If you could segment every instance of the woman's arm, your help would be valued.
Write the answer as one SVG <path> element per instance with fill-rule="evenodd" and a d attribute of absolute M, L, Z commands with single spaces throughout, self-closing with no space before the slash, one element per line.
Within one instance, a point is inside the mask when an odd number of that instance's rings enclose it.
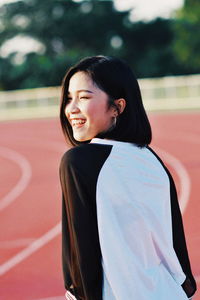
<path fill-rule="evenodd" d="M 179 205 L 178 200 L 175 184 L 173 179 L 169 171 L 166 167 L 162 161 L 154 151 L 149 147 L 150 151 L 154 154 L 163 166 L 167 173 L 169 178 L 170 184 L 171 207 L 172 225 L 173 242 L 173 246 L 184 273 L 186 276 L 186 278 L 182 286 L 183 289 L 187 295 L 189 297 L 193 296 L 196 291 L 196 283 L 194 278 L 192 274 L 187 248 L 185 237 L 183 224 L 182 217 Z"/>
<path fill-rule="evenodd" d="M 78 165 L 77 161 L 72 153 L 67 153 L 63 158 L 60 169 L 60 177 L 63 196 L 62 228 L 62 248 L 63 266 L 65 285 L 68 291 L 72 283 L 74 287 L 73 291 L 75 295 L 83 299 L 92 299 L 87 293 L 93 293 L 93 289 L 97 287 L 101 282 L 100 265 L 100 253 L 98 245 L 98 240 L 97 227 L 90 203 L 89 195 L 87 190 L 87 186 L 85 178 L 84 170 L 82 170 L 82 165 Z"/>
<path fill-rule="evenodd" d="M 102 276 L 101 255 L 98 232 L 96 213 L 96 183 L 99 171 L 109 152 L 103 148 L 96 145 L 83 145 L 72 149 L 65 153 L 60 164 L 60 180 L 63 194 L 62 229 L 62 246 L 63 268 L 65 284 L 66 289 L 70 291 L 78 299 L 97 300 L 101 300 L 102 284 Z M 70 290 L 71 283 L 74 287 Z"/>

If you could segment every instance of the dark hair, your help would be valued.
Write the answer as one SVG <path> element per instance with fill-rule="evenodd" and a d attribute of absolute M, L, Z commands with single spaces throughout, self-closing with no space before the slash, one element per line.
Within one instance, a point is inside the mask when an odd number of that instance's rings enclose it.
<path fill-rule="evenodd" d="M 62 129 L 66 139 L 74 146 L 86 142 L 79 142 L 74 139 L 73 136 L 72 128 L 65 115 L 65 108 L 68 100 L 67 100 L 69 81 L 74 74 L 80 71 L 87 73 L 96 85 L 109 96 L 108 106 L 115 105 L 114 100 L 121 98 L 126 99 L 126 106 L 123 112 L 118 116 L 117 125 L 113 130 L 106 132 L 103 136 L 103 138 L 109 138 L 109 139 L 127 142 L 134 143 L 141 147 L 143 147 L 150 144 L 152 136 L 150 124 L 143 106 L 139 85 L 132 71 L 125 62 L 115 57 L 99 56 L 86 57 L 68 70 L 63 80 L 60 113 L 60 118 Z"/>

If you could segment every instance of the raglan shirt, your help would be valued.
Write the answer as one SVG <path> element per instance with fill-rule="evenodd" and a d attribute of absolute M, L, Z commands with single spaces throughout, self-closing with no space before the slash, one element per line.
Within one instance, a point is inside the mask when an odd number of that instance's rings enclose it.
<path fill-rule="evenodd" d="M 62 223 L 62 253 L 65 288 L 75 295 L 76 299 L 89 300 L 122 300 L 126 299 L 155 300 L 159 299 L 166 300 L 188 299 L 196 291 L 196 285 L 191 270 L 185 240 L 181 215 L 177 199 L 176 190 L 172 177 L 157 155 L 148 147 L 140 148 L 134 144 L 117 141 L 95 138 L 89 144 L 85 144 L 72 148 L 64 154 L 60 166 L 60 177 L 63 196 Z"/>

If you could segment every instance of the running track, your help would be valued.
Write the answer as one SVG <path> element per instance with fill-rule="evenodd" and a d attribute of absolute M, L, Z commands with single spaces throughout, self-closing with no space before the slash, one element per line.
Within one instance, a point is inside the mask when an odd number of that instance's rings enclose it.
<path fill-rule="evenodd" d="M 0 262 L 1 266 L 0 271 L 1 275 L 0 282 L 0 300 L 64 300 L 64 293 L 60 257 L 61 250 L 60 245 L 61 241 L 60 234 L 61 197 L 59 184 L 58 167 L 61 155 L 67 148 L 63 139 L 58 121 L 54 119 L 45 119 L 43 120 L 36 120 L 4 122 L 0 123 L 0 135 L 1 139 L 0 146 L 0 180 L 1 184 L 0 195 L 0 229 Z M 198 193 L 200 173 L 200 112 L 184 113 L 151 113 L 150 118 L 153 130 L 153 141 L 152 145 L 166 162 L 174 176 L 179 193 L 188 245 L 193 271 L 198 282 L 200 282 L 200 268 L 199 259 L 200 233 L 199 211 L 200 205 Z M 200 300 L 200 293 L 197 293 L 195 299 Z"/>

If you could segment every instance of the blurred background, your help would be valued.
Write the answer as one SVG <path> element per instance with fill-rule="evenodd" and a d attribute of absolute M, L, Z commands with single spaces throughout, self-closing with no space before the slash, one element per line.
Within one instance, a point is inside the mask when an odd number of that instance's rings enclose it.
<path fill-rule="evenodd" d="M 199 218 L 197 197 L 198 179 L 200 175 L 199 141 L 200 133 L 200 37 L 199 33 L 200 23 L 200 0 L 118 0 L 112 1 L 90 0 L 86 1 L 76 0 L 0 0 L 0 155 L 1 169 L 0 173 L 1 187 L 0 193 L 1 233 L 0 242 L 1 260 L 0 273 L 3 279 L 0 288 L 0 299 L 56 299 L 63 299 L 64 292 L 60 259 L 60 192 L 58 171 L 60 158 L 67 148 L 62 136 L 58 118 L 59 111 L 60 86 L 66 70 L 83 57 L 100 54 L 116 56 L 128 62 L 139 81 L 143 98 L 153 129 L 153 144 L 168 165 L 176 180 L 180 198 L 191 261 L 197 281 L 200 279 L 198 222 Z M 198 293 L 195 299 L 200 300 Z"/>
<path fill-rule="evenodd" d="M 22 1 L 0 0 L 0 91 L 17 90 L 26 89 L 26 91 L 14 93 L 0 93 L 0 119 L 15 118 L 19 116 L 25 118 L 36 115 L 57 115 L 56 108 L 59 102 L 59 89 L 34 89 L 36 88 L 60 86 L 63 77 L 67 69 L 81 58 L 90 55 L 104 54 L 117 56 L 124 59 L 130 64 L 138 79 L 152 78 L 148 80 L 142 80 L 141 84 L 144 100 L 154 100 L 158 98 L 162 99 L 172 97 L 175 101 L 178 97 L 186 101 L 180 107 L 199 107 L 199 99 L 193 99 L 199 97 L 199 86 L 200 60 L 199 52 L 200 46 L 199 30 L 200 26 L 200 2 L 196 0 L 151 1 L 137 0 L 121 0 L 109 1 L 93 0 L 89 1 L 73 0 L 26 0 Z M 176 101 L 168 104 L 169 108 L 178 105 Z M 152 109 L 152 105 L 147 102 L 146 107 Z M 151 80 L 153 79 L 162 77 L 162 80 Z M 36 110 L 35 106 L 39 106 L 39 112 Z"/>

